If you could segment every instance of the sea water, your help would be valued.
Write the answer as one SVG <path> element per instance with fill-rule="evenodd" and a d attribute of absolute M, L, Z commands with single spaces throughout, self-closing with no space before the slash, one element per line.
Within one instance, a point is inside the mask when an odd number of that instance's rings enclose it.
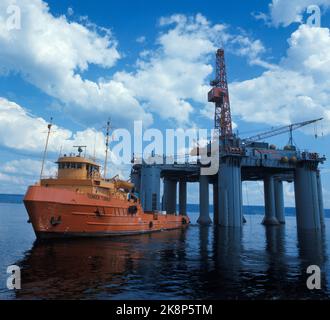
<path fill-rule="evenodd" d="M 325 234 L 317 233 L 297 233 L 295 216 L 287 209 L 286 226 L 265 227 L 261 224 L 263 207 L 244 207 L 247 222 L 241 230 L 211 226 L 203 228 L 196 224 L 198 216 L 194 206 L 189 206 L 192 223 L 185 231 L 179 230 L 143 235 L 101 239 L 82 239 L 58 241 L 37 242 L 31 224 L 27 224 L 28 216 L 22 203 L 0 204 L 0 299 L 328 299 L 330 295 L 330 271 L 329 260 L 330 218 L 325 218 L 326 226 Z M 8 265 L 18 265 L 21 269 L 21 290 L 8 290 L 6 284 L 8 275 L 7 270 Z M 309 265 L 318 265 L 321 270 L 321 290 L 308 290 L 306 283 L 309 276 L 306 272 Z"/>

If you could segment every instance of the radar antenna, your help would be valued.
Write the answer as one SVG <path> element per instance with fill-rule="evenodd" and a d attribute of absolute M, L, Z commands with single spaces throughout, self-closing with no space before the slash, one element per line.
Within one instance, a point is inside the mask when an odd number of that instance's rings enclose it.
<path fill-rule="evenodd" d="M 80 145 L 78 146 L 73 146 L 73 148 L 79 148 L 77 149 L 78 153 L 78 155 L 80 158 L 83 151 L 85 156 L 86 156 L 86 152 L 87 146 Z"/>

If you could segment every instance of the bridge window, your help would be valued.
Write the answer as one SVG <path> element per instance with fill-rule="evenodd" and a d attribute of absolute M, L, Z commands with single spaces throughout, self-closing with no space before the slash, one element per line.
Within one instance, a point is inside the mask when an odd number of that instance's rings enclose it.
<path fill-rule="evenodd" d="M 82 165 L 84 164 L 80 163 L 74 163 L 66 162 L 64 163 L 59 163 L 58 166 L 59 169 L 82 169 Z"/>

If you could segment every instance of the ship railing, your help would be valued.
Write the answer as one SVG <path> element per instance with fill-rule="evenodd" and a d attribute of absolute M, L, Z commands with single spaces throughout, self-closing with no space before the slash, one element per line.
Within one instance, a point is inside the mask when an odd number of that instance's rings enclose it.
<path fill-rule="evenodd" d="M 184 153 L 186 154 L 180 153 L 182 154 L 170 155 L 151 155 L 150 157 L 146 158 L 145 158 L 141 155 L 134 155 L 132 159 L 132 164 L 141 164 L 145 162 L 149 163 L 162 164 L 177 164 L 175 163 L 184 164 L 193 164 L 197 163 L 197 162 L 200 157 L 201 156 L 195 156 L 188 154 L 190 153 Z"/>
<path fill-rule="evenodd" d="M 45 175 L 41 177 L 41 180 L 54 180 L 58 178 L 58 176 L 56 175 Z"/>
<path fill-rule="evenodd" d="M 85 153 L 82 157 L 81 155 L 80 157 L 85 159 L 88 160 L 98 163 L 100 162 L 100 160 L 94 156 L 86 154 Z M 60 158 L 65 157 L 63 158 L 68 157 L 79 157 L 79 155 L 75 154 L 77 153 L 67 153 L 69 154 L 60 153 Z"/>

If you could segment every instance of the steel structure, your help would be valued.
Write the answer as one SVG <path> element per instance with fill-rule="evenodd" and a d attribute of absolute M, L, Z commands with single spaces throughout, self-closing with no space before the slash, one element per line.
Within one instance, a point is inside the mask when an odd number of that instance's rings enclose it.
<path fill-rule="evenodd" d="M 324 210 L 321 179 L 319 165 L 324 163 L 325 158 L 314 152 L 302 151 L 286 146 L 282 149 L 265 142 L 256 142 L 290 131 L 290 143 L 292 147 L 292 131 L 321 120 L 319 119 L 297 123 L 271 130 L 243 140 L 232 133 L 231 113 L 225 62 L 224 49 L 218 49 L 216 55 L 216 79 L 210 82 L 212 89 L 208 95 L 208 101 L 215 103 L 215 112 L 214 125 L 217 133 L 213 142 L 208 143 L 207 149 L 213 144 L 219 144 L 218 172 L 207 176 L 202 173 L 202 168 L 206 166 L 201 161 L 181 163 L 178 158 L 173 159 L 173 163 L 153 164 L 143 162 L 133 164 L 131 179 L 135 186 L 135 191 L 140 195 L 142 206 L 146 211 L 155 210 L 163 211 L 170 213 L 176 212 L 178 199 L 179 205 L 179 212 L 182 216 L 187 214 L 187 183 L 199 183 L 199 193 L 200 215 L 197 223 L 207 225 L 211 223 L 209 209 L 209 186 L 213 185 L 213 222 L 224 227 L 242 227 L 244 223 L 243 208 L 242 181 L 264 181 L 265 216 L 263 222 L 266 226 L 285 224 L 285 210 L 283 182 L 294 182 L 297 224 L 297 229 L 312 230 L 324 230 Z M 190 153 L 193 155 L 200 155 L 199 145 L 196 151 Z M 161 180 L 163 180 L 163 196 L 160 192 Z"/>
<path fill-rule="evenodd" d="M 230 105 L 227 77 L 224 50 L 219 48 L 216 53 L 216 76 L 215 80 L 211 81 L 210 84 L 213 88 L 211 90 L 208 95 L 208 101 L 215 103 L 215 111 L 214 126 L 216 130 L 217 134 L 223 138 L 230 138 L 233 136 L 232 129 L 232 125 Z"/>

